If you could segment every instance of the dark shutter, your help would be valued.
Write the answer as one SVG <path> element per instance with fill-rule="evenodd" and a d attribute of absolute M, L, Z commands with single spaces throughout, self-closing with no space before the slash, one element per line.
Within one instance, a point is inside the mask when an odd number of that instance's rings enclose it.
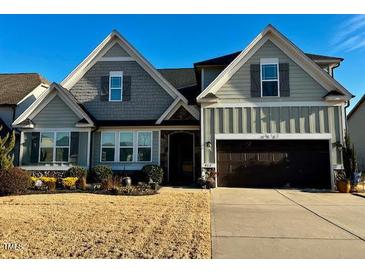
<path fill-rule="evenodd" d="M 280 63 L 279 66 L 279 71 L 280 89 L 280 96 L 283 97 L 289 97 L 290 95 L 289 75 L 289 64 L 287 63 Z"/>
<path fill-rule="evenodd" d="M 130 101 L 131 97 L 131 76 L 124 76 L 123 79 L 123 92 L 122 97 L 123 95 L 122 101 Z"/>
<path fill-rule="evenodd" d="M 30 163 L 38 163 L 39 161 L 39 153 L 40 137 L 40 133 L 38 132 L 33 132 L 31 135 L 31 141 L 30 158 Z"/>
<path fill-rule="evenodd" d="M 70 161 L 71 163 L 76 165 L 78 164 L 79 154 L 79 132 L 71 132 L 70 149 Z"/>
<path fill-rule="evenodd" d="M 251 64 L 250 68 L 251 82 L 251 97 L 259 97 L 261 96 L 261 92 L 260 73 L 260 65 L 258 64 Z"/>
<path fill-rule="evenodd" d="M 102 101 L 108 101 L 109 99 L 109 76 L 102 76 L 101 79 L 101 92 L 100 97 Z"/>

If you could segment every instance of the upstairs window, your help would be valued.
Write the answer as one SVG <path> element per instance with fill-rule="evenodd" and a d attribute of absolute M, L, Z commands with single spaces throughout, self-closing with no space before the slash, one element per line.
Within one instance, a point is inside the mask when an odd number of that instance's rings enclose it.
<path fill-rule="evenodd" d="M 262 91 L 261 95 L 262 97 L 269 96 L 280 96 L 279 89 L 279 75 L 278 71 L 279 71 L 278 59 L 276 58 L 270 58 L 266 59 L 261 59 L 261 91 Z"/>
<path fill-rule="evenodd" d="M 119 71 L 117 72 L 110 72 L 109 81 L 109 101 L 122 101 L 123 81 L 123 72 Z"/>

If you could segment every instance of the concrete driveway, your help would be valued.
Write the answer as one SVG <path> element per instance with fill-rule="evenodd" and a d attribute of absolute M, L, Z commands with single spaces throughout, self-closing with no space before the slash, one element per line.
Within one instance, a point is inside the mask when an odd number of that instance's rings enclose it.
<path fill-rule="evenodd" d="M 313 193 L 296 190 L 256 189 L 219 188 L 212 190 L 212 252 L 213 258 L 365 258 L 365 198 L 355 196 L 350 194 L 328 193 Z"/>

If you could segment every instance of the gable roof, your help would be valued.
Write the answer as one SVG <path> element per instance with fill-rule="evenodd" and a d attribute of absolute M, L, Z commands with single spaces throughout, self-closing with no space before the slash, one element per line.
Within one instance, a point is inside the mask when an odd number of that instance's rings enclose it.
<path fill-rule="evenodd" d="M 347 116 L 347 119 L 350 119 L 352 116 L 360 107 L 365 101 L 365 93 L 358 102 L 352 109 Z"/>
<path fill-rule="evenodd" d="M 70 92 L 66 89 L 60 85 L 56 83 L 52 83 L 49 88 L 30 105 L 13 123 L 13 127 L 21 127 L 25 121 L 29 121 L 41 111 L 54 97 L 58 95 L 70 108 L 80 119 L 80 126 L 84 126 L 93 127 L 94 123 L 93 118 L 89 116 L 89 115 L 84 109 L 76 100 Z M 52 95 L 49 94 L 54 91 L 57 91 Z"/>
<path fill-rule="evenodd" d="M 206 60 L 195 63 L 194 64 L 195 67 L 202 66 L 226 66 L 230 64 L 242 51 L 238 51 L 233 53 Z M 324 61 L 338 63 L 343 61 L 345 59 L 338 57 L 334 57 L 322 55 L 307 53 L 303 53 L 311 59 L 316 62 L 320 61 Z"/>
<path fill-rule="evenodd" d="M 175 88 L 179 89 L 192 86 L 197 84 L 196 76 L 194 68 L 168 68 L 166 69 L 158 69 L 158 70 L 164 78 L 170 82 Z"/>
<path fill-rule="evenodd" d="M 287 38 L 283 35 L 271 25 L 268 25 L 237 57 L 233 60 L 197 98 L 198 102 L 202 100 L 207 94 L 211 93 L 215 94 L 247 61 L 265 42 L 269 40 L 282 50 L 296 63 L 314 79 L 326 89 L 329 90 L 337 90 L 345 96 L 347 100 L 351 99 L 353 95 L 327 73 L 322 69 Z"/>
<path fill-rule="evenodd" d="M 120 33 L 116 30 L 114 30 L 81 62 L 61 83 L 61 85 L 70 90 L 94 64 L 103 57 L 104 54 L 117 43 L 134 59 L 160 86 L 171 96 L 175 99 L 179 98 L 185 102 L 187 102 L 187 99 L 169 82 L 154 68 L 152 64 L 147 61 Z"/>
<path fill-rule="evenodd" d="M 37 73 L 6 73 L 4 74 L 0 74 L 0 105 L 15 105 L 20 102 L 23 98 L 31 92 L 38 86 L 41 84 L 49 85 L 49 81 Z"/>

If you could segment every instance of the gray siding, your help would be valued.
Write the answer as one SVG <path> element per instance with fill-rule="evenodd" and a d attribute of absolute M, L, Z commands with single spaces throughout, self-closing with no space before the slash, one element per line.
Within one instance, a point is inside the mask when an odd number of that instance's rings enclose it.
<path fill-rule="evenodd" d="M 203 77 L 203 90 L 221 73 L 224 68 L 225 67 L 206 67 L 204 68 Z"/>
<path fill-rule="evenodd" d="M 299 107 L 258 107 L 216 108 L 204 108 L 204 144 L 209 141 L 213 144 L 212 150 L 205 148 L 204 157 L 206 163 L 215 163 L 214 147 L 215 141 L 215 134 L 224 133 L 245 133 L 252 134 L 277 133 L 286 134 L 331 133 L 332 137 L 331 141 L 333 150 L 333 164 L 341 164 L 341 156 L 339 152 L 335 147 L 336 141 L 341 141 L 341 133 L 342 129 L 341 124 L 342 119 L 340 107 L 312 107 L 303 106 Z"/>
<path fill-rule="evenodd" d="M 228 81 L 216 94 L 220 99 L 235 100 L 240 99 L 246 101 L 283 101 L 281 100 L 289 101 L 293 100 L 297 101 L 304 100 L 323 100 L 322 98 L 327 92 L 324 88 L 309 75 L 299 66 L 282 51 L 270 41 L 267 41 Z M 289 63 L 290 94 L 290 97 L 280 98 L 250 98 L 250 64 L 260 64 L 260 58 L 279 58 L 279 63 Z"/>
<path fill-rule="evenodd" d="M 97 120 L 157 120 L 173 101 L 173 98 L 141 67 L 135 61 L 121 62 L 108 62 L 103 61 L 96 64 L 82 77 L 71 90 L 72 94 L 76 97 L 79 102 L 83 103 L 87 109 Z M 131 76 L 131 101 L 119 102 L 100 101 L 101 87 L 101 76 L 108 76 L 110 71 L 123 71 L 125 75 Z"/>
<path fill-rule="evenodd" d="M 11 107 L 5 106 L 0 106 L 0 117 L 6 124 L 10 129 L 11 127 L 11 125 L 13 121 L 13 109 Z"/>
<path fill-rule="evenodd" d="M 152 131 L 152 162 L 145 162 L 141 163 L 137 162 L 126 163 L 112 162 L 114 163 L 102 162 L 100 161 L 101 141 L 101 133 L 102 132 L 98 131 L 93 133 L 92 138 L 92 157 L 91 166 L 99 165 L 101 164 L 110 166 L 114 170 L 138 170 L 142 169 L 144 165 L 150 164 L 154 164 L 159 165 L 159 149 L 160 145 L 159 136 L 159 131 Z M 109 130 L 112 131 L 114 130 Z"/>
<path fill-rule="evenodd" d="M 33 119 L 34 124 L 38 128 L 52 128 L 59 127 L 59 128 L 66 127 L 64 128 L 70 127 L 74 127 L 75 125 L 80 119 L 64 102 L 57 94 Z"/>
<path fill-rule="evenodd" d="M 351 140 L 355 147 L 355 151 L 357 156 L 358 165 L 359 169 L 365 171 L 365 103 L 362 103 L 355 113 L 354 113 L 348 121 L 348 125 L 349 133 Z"/>
<path fill-rule="evenodd" d="M 103 56 L 104 57 L 126 57 L 130 55 L 120 46 L 121 45 L 116 44 L 106 52 Z"/>

